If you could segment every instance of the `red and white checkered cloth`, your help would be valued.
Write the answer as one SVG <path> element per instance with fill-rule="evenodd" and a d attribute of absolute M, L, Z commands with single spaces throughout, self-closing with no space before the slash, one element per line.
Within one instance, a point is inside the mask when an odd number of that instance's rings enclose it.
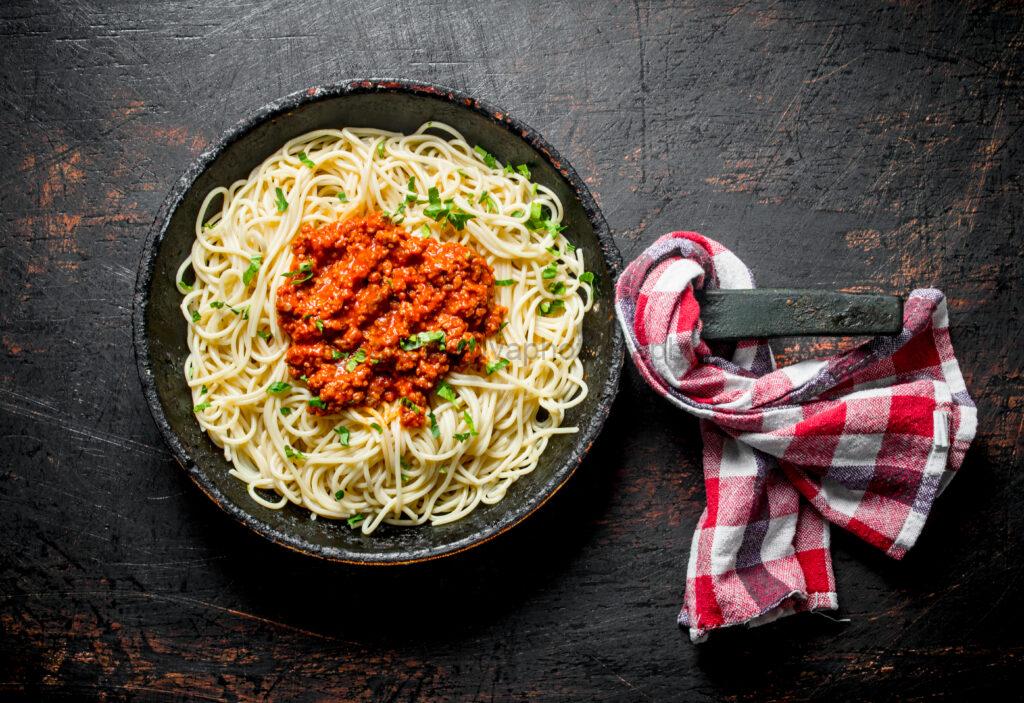
<path fill-rule="evenodd" d="M 898 559 L 915 543 L 934 500 L 959 466 L 976 430 L 976 408 L 969 396 L 949 338 L 946 301 L 938 290 L 914 290 L 906 303 L 902 333 L 877 338 L 849 352 L 824 360 L 807 361 L 776 370 L 770 346 L 763 340 L 740 340 L 730 360 L 716 356 L 701 339 L 700 311 L 693 290 L 704 288 L 742 289 L 755 287 L 748 267 L 722 245 L 693 232 L 676 232 L 663 236 L 628 266 L 616 284 L 616 310 L 636 366 L 649 384 L 671 402 L 701 419 L 707 504 L 692 540 L 684 604 L 678 620 L 698 643 L 712 630 L 740 624 L 758 625 L 795 612 L 838 608 L 829 550 L 829 523 L 835 523 Z"/>

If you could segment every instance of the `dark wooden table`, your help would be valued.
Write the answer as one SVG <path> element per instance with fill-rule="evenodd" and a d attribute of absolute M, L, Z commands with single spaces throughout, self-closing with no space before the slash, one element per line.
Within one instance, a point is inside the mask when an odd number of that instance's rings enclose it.
<path fill-rule="evenodd" d="M 923 699 L 966 696 L 1024 680 L 1021 430 L 1024 414 L 1022 382 L 1024 10 L 1012 3 L 728 3 L 656 4 L 452 2 L 351 3 L 256 2 L 5 3 L 0 11 L 0 339 L 0 699 L 495 700 Z M 597 197 L 627 260 L 671 228 L 697 229 L 728 244 L 753 266 L 761 284 L 904 293 L 917 286 L 939 286 L 950 296 L 955 344 L 980 413 L 980 434 L 958 477 L 939 501 L 917 548 L 899 564 L 836 530 L 834 548 L 843 623 L 808 615 L 691 645 L 676 625 L 691 534 L 703 501 L 696 424 L 650 392 L 630 367 L 604 435 L 571 485 L 529 523 L 475 553 L 415 569 L 361 570 L 315 562 L 263 543 L 218 511 L 175 465 L 157 433 L 140 393 L 130 340 L 130 296 L 147 227 L 173 181 L 221 131 L 266 101 L 310 85 L 385 74 L 456 86 L 508 109 L 544 134 L 577 167 Z M 844 342 L 788 339 L 777 347 L 783 360 L 829 351 Z"/>

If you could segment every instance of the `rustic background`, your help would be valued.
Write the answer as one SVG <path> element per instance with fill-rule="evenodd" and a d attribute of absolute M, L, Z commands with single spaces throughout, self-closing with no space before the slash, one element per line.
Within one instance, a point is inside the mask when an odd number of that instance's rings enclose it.
<path fill-rule="evenodd" d="M 0 17 L 0 536 L 0 699 L 411 700 L 928 699 L 1024 683 L 1024 611 L 1018 591 L 1022 567 L 1022 388 L 1024 9 L 1012 3 L 756 2 L 633 3 L 379 2 L 172 2 L 125 4 L 73 0 L 61 3 L 3 3 Z M 449 84 L 506 108 L 536 128 L 572 162 L 594 191 L 627 259 L 670 228 L 694 228 L 723 241 L 751 263 L 762 284 L 905 293 L 915 286 L 939 285 L 950 298 L 955 343 L 980 412 L 980 436 L 913 553 L 899 564 L 841 533 L 834 538 L 843 623 L 806 615 L 758 630 L 723 634 L 695 648 L 675 626 L 691 533 L 703 502 L 695 423 L 653 396 L 631 368 L 603 437 L 571 485 L 531 521 L 476 553 L 423 567 L 368 571 L 319 563 L 265 544 L 229 520 L 196 490 L 165 450 L 140 393 L 130 342 L 130 295 L 146 231 L 163 197 L 190 161 L 225 128 L 267 101 L 307 86 L 365 76 L 397 76 Z M 834 342 L 807 340 L 779 345 L 786 359 L 833 349 Z"/>

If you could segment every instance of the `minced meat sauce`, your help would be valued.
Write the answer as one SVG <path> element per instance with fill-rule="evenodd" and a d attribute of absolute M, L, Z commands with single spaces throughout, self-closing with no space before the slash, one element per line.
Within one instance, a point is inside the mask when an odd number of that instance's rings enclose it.
<path fill-rule="evenodd" d="M 461 244 L 414 236 L 378 214 L 317 227 L 306 224 L 292 243 L 293 265 L 277 295 L 278 324 L 292 337 L 285 359 L 294 378 L 305 377 L 309 389 L 318 396 L 309 409 L 316 414 L 330 414 L 350 406 L 371 406 L 401 400 L 401 421 L 404 426 L 423 426 L 428 394 L 449 371 L 481 365 L 485 338 L 498 330 L 506 310 L 494 303 L 494 272 L 482 257 Z"/>

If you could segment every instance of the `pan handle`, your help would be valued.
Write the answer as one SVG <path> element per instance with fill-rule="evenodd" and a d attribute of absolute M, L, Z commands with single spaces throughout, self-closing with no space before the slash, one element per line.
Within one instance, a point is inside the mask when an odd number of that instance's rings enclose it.
<path fill-rule="evenodd" d="M 702 339 L 712 340 L 810 335 L 849 336 L 895 334 L 902 329 L 903 300 L 896 296 L 872 294 L 852 294 L 833 291 L 785 289 L 715 290 L 697 291 L 703 325 Z"/>

